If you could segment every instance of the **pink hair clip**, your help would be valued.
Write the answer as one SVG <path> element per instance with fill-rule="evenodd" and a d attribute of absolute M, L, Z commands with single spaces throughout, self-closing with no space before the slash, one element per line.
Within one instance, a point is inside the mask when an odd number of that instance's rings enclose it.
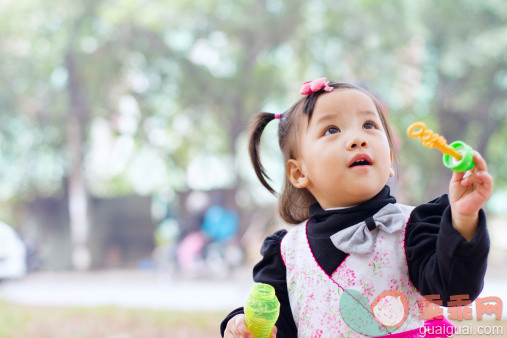
<path fill-rule="evenodd" d="M 300 91 L 301 95 L 309 95 L 315 92 L 317 92 L 323 89 L 327 92 L 333 91 L 333 87 L 329 86 L 330 81 L 329 80 L 328 82 L 326 77 L 325 77 L 314 80 L 313 82 L 309 81 L 305 82 L 302 87 Z"/>
<path fill-rule="evenodd" d="M 281 119 L 281 114 L 274 114 L 274 118 L 277 119 Z"/>

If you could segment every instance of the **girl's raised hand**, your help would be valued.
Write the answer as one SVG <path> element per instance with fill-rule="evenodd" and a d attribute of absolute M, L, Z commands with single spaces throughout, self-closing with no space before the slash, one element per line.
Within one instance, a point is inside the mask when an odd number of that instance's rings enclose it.
<path fill-rule="evenodd" d="M 254 338 L 254 336 L 248 329 L 246 323 L 244 314 L 238 314 L 228 321 L 225 332 L 224 333 L 224 337 L 228 338 L 233 337 Z M 277 329 L 275 325 L 271 332 L 270 338 L 276 338 Z"/>
<path fill-rule="evenodd" d="M 472 238 L 476 231 L 478 223 L 478 212 L 490 197 L 492 193 L 493 185 L 493 177 L 488 173 L 486 162 L 478 152 L 474 150 L 474 161 L 476 164 L 472 170 L 465 172 L 454 172 L 449 188 L 449 198 L 451 206 L 452 218 L 452 224 L 469 242 Z"/>

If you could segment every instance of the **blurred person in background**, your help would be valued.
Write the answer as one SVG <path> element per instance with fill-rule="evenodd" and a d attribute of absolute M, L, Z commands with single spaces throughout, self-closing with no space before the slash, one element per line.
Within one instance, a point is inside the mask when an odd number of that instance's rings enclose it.
<path fill-rule="evenodd" d="M 194 192 L 187 199 L 187 210 L 190 214 L 188 218 L 191 222 L 188 227 L 192 230 L 185 230 L 181 240 L 176 249 L 176 255 L 179 268 L 185 277 L 199 277 L 210 275 L 220 278 L 225 278 L 231 273 L 233 269 L 240 265 L 243 259 L 243 253 L 237 237 L 239 228 L 239 215 L 233 207 L 227 208 L 224 196 L 220 195 L 213 200 L 208 197 L 204 199 L 194 197 L 203 195 L 203 192 Z M 209 201 L 213 203 L 209 206 L 205 206 Z"/>

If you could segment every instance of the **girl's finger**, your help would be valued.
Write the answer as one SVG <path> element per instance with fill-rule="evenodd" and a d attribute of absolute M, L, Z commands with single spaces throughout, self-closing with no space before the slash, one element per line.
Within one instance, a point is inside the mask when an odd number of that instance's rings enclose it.
<path fill-rule="evenodd" d="M 270 338 L 276 338 L 277 331 L 277 327 L 275 326 L 274 326 L 271 332 Z"/>
<path fill-rule="evenodd" d="M 477 181 L 486 189 L 492 191 L 493 187 L 493 177 L 487 172 L 480 172 L 476 174 L 477 178 Z"/>
<path fill-rule="evenodd" d="M 474 175 L 475 171 L 474 172 L 475 168 L 474 166 L 474 169 L 470 171 L 467 171 L 463 177 L 463 179 L 467 179 Z"/>
<path fill-rule="evenodd" d="M 465 179 L 460 182 L 461 186 L 466 187 L 467 187 L 472 184 L 477 182 L 475 181 L 477 180 L 469 179 Z"/>
<path fill-rule="evenodd" d="M 488 171 L 486 162 L 478 151 L 474 151 L 474 161 L 476 165 L 475 168 L 477 168 L 476 172 L 477 171 Z"/>
<path fill-rule="evenodd" d="M 475 180 L 476 176 L 474 172 L 468 171 L 466 173 L 461 181 L 462 186 L 463 185 L 467 185 L 468 182 L 473 181 Z"/>
<path fill-rule="evenodd" d="M 234 337 L 239 336 L 239 333 L 233 325 L 229 322 L 224 333 L 224 337 Z M 229 325 L 230 324 L 232 325 Z"/>
<path fill-rule="evenodd" d="M 453 175 L 451 179 L 451 183 L 457 183 L 461 182 L 465 174 L 465 172 L 453 172 Z"/>
<path fill-rule="evenodd" d="M 460 184 L 464 187 L 467 187 L 472 184 L 475 184 L 475 189 L 479 189 L 482 191 L 487 191 L 491 192 L 493 188 L 493 179 L 491 175 L 489 173 L 485 172 L 477 172 L 472 178 L 463 180 Z"/>
<path fill-rule="evenodd" d="M 245 316 L 243 315 L 238 315 L 236 319 L 236 327 L 237 331 L 241 334 L 242 337 L 249 338 L 253 338 L 253 334 L 249 331 L 246 325 L 245 318 Z"/>

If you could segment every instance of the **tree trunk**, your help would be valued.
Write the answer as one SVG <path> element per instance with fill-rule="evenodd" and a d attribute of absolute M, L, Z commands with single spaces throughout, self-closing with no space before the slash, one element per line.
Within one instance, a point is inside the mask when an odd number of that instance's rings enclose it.
<path fill-rule="evenodd" d="M 68 182 L 68 200 L 72 248 L 72 260 L 74 269 L 79 270 L 89 270 L 91 263 L 91 255 L 89 247 L 89 219 L 88 214 L 89 210 L 88 195 L 82 170 L 83 149 L 85 126 L 86 118 L 88 114 L 88 106 L 84 96 L 84 89 L 78 73 L 78 70 L 72 50 L 68 50 L 65 61 L 68 74 L 68 84 L 67 88 L 70 102 L 69 113 L 66 126 L 67 136 L 67 145 L 69 153 L 71 157 L 71 170 Z"/>

